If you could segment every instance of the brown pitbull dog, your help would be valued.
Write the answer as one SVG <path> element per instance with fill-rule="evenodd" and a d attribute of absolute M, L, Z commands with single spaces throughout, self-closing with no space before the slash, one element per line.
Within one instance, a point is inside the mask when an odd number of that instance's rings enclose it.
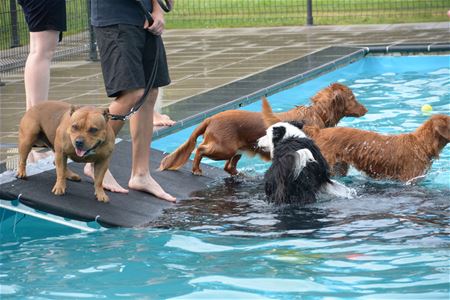
<path fill-rule="evenodd" d="M 94 181 L 95 193 L 97 200 L 106 203 L 109 199 L 104 190 L 102 184 L 105 173 L 108 168 L 110 159 L 114 148 L 115 134 L 108 122 L 109 118 L 109 109 L 102 109 L 90 106 L 76 107 L 61 101 L 46 101 L 33 107 L 26 112 L 21 120 L 19 130 L 19 162 L 17 178 L 26 178 L 26 161 L 29 153 L 34 145 L 45 145 L 55 151 L 55 160 L 57 179 L 52 191 L 56 195 L 61 195 L 65 193 L 66 185 L 66 179 L 77 181 L 81 180 L 79 176 L 67 168 L 67 159 L 69 158 L 76 162 L 94 163 Z"/>

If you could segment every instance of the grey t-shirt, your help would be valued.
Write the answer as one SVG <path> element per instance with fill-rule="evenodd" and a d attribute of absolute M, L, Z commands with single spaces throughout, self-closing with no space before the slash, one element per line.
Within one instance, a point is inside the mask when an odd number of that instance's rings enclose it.
<path fill-rule="evenodd" d="M 139 26 L 143 26 L 145 21 L 144 13 L 140 7 L 136 0 L 91 0 L 91 23 L 93 26 L 100 27 L 119 24 L 125 24 Z M 142 0 L 148 11 L 152 12 L 152 7 L 151 0 Z"/>

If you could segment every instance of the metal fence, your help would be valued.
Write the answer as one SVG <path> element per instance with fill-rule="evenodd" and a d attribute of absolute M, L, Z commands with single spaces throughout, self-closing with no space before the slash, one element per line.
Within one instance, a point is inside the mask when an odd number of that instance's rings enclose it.
<path fill-rule="evenodd" d="M 0 76 L 8 71 L 16 71 L 24 66 L 29 49 L 28 45 L 29 41 L 29 34 L 21 6 L 17 4 L 17 0 L 0 0 Z M 88 18 L 89 14 L 89 0 L 67 0 L 66 2 L 68 31 L 64 33 L 63 41 L 58 46 L 57 52 L 55 54 L 55 60 L 66 59 L 74 55 L 84 55 L 84 57 L 89 57 L 89 51 L 93 46 Z"/>
<path fill-rule="evenodd" d="M 166 23 L 168 28 L 205 28 L 259 26 L 290 26 L 344 24 L 403 23 L 411 22 L 448 21 L 447 12 L 450 7 L 450 0 L 238 0 L 175 0 L 174 10 L 166 16 Z M 28 32 L 22 11 L 16 0 L 0 0 L 0 79 L 8 72 L 20 69 L 24 65 L 28 51 Z M 55 59 L 70 59 L 75 55 L 82 55 L 85 59 L 96 58 L 95 45 L 89 24 L 89 0 L 66 0 L 68 30 L 58 48 Z"/>

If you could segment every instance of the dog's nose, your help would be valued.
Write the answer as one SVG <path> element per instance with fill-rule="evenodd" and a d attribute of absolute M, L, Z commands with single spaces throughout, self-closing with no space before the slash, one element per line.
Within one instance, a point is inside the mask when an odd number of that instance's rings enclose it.
<path fill-rule="evenodd" d="M 84 144 L 84 141 L 81 139 L 76 139 L 75 142 L 75 146 L 78 148 L 83 148 Z"/>

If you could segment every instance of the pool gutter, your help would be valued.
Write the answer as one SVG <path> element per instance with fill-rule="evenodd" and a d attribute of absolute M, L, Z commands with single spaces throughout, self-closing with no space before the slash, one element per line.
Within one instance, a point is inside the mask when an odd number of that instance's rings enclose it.
<path fill-rule="evenodd" d="M 366 46 L 364 48 L 367 54 L 380 54 L 401 53 L 422 53 L 443 52 L 450 51 L 450 44 L 448 43 L 436 44 L 438 43 L 432 43 L 430 44 L 400 44 L 378 45 Z"/>

